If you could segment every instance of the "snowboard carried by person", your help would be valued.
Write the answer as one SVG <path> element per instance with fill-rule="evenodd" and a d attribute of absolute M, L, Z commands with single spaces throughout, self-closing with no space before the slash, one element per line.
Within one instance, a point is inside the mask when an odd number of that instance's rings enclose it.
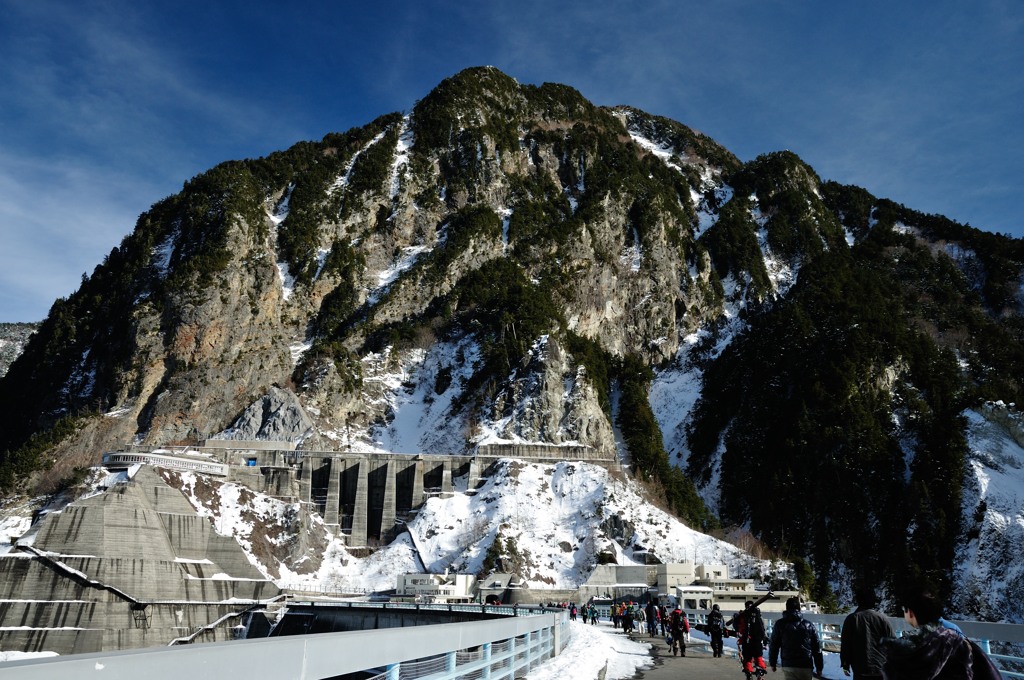
<path fill-rule="evenodd" d="M 765 596 L 756 601 L 746 601 L 744 610 L 736 613 L 730 622 L 735 630 L 737 638 L 737 648 L 739 652 L 743 671 L 748 680 L 752 680 L 763 677 L 767 672 L 767 665 L 764 659 L 764 648 L 768 641 L 765 626 L 758 607 L 766 601 L 775 597 L 770 590 Z"/>

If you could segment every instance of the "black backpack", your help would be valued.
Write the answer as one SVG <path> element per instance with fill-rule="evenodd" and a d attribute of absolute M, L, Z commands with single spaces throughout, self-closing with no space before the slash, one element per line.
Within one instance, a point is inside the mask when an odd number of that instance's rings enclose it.
<path fill-rule="evenodd" d="M 674 629 L 682 629 L 682 613 L 674 609 L 670 616 L 670 627 Z"/>
<path fill-rule="evenodd" d="M 977 643 L 968 639 L 972 652 L 972 675 L 975 680 L 1001 680 L 1002 677 L 999 671 Z"/>
<path fill-rule="evenodd" d="M 759 609 L 755 607 L 746 612 L 747 623 L 746 628 L 746 640 L 761 643 L 766 637 L 766 631 L 762 617 Z"/>
<path fill-rule="evenodd" d="M 707 623 L 710 632 L 722 632 L 724 629 L 724 620 L 720 611 L 712 611 L 708 616 Z"/>

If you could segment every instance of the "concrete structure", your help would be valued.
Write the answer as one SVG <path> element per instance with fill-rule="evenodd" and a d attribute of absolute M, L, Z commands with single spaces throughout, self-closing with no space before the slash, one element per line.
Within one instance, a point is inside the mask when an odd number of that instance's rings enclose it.
<path fill-rule="evenodd" d="M 766 591 L 757 589 L 752 579 L 730 579 L 727 566 L 720 564 L 696 564 L 689 562 L 655 565 L 598 565 L 578 593 L 578 601 L 585 602 L 591 598 L 642 601 L 650 597 L 672 597 L 683 603 L 683 608 L 696 610 L 709 609 L 715 603 L 724 611 L 736 611 L 742 609 L 746 601 L 759 599 Z M 777 591 L 774 598 L 760 606 L 762 612 L 784 612 L 786 598 L 799 595 L 797 591 Z"/>
<path fill-rule="evenodd" d="M 469 602 L 473 601 L 476 594 L 476 577 L 468 574 L 449 574 L 446 570 L 444 574 L 419 573 L 398 575 L 395 595 L 399 598 L 408 599 L 421 603 Z"/>
<path fill-rule="evenodd" d="M 730 579 L 727 567 L 723 565 L 710 565 L 710 568 L 698 569 L 698 577 L 690 585 L 710 588 L 713 592 L 712 603 L 718 604 L 723 611 L 738 611 L 743 609 L 746 601 L 755 601 L 767 593 L 767 589 L 757 587 L 752 579 Z M 762 612 L 784 612 L 787 598 L 800 596 L 799 591 L 774 591 L 774 598 L 763 603 L 759 608 Z"/>
<path fill-rule="evenodd" d="M 251 565 L 234 538 L 217 535 L 207 519 L 199 517 L 179 491 L 167 485 L 152 468 L 140 466 L 132 479 L 115 485 L 104 493 L 76 502 L 39 520 L 35 535 L 21 538 L 18 552 L 0 556 L 0 648 L 5 650 L 52 651 L 64 654 L 164 645 L 205 628 L 202 640 L 230 639 L 241 615 L 254 606 L 263 606 L 281 593 Z"/>
<path fill-rule="evenodd" d="M 107 453 L 104 460 L 114 463 L 131 458 L 133 462 L 146 462 L 141 454 L 173 455 L 177 460 L 206 459 L 225 465 L 228 479 L 275 497 L 309 503 L 324 519 L 325 523 L 351 547 L 372 546 L 390 541 L 429 496 L 453 493 L 457 479 L 460 488 L 471 491 L 481 482 L 489 467 L 500 458 L 511 457 L 546 463 L 580 460 L 611 467 L 617 467 L 617 461 L 584 446 L 500 445 L 483 446 L 476 456 L 458 455 L 297 451 L 292 443 L 236 440 L 206 440 L 202 446 L 173 449 L 130 446 L 122 451 Z"/>
<path fill-rule="evenodd" d="M 696 566 L 691 562 L 648 565 L 598 565 L 592 573 L 587 582 L 580 588 L 579 599 L 585 602 L 591 597 L 618 599 L 627 598 L 636 601 L 652 596 L 674 595 L 674 588 L 678 585 L 691 585 L 698 577 L 698 569 L 705 565 Z M 717 569 L 725 569 L 723 565 L 713 565 Z"/>

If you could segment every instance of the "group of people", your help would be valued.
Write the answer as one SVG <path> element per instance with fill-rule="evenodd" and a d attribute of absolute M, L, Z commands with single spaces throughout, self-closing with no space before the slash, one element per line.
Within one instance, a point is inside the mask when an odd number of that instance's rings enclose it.
<path fill-rule="evenodd" d="M 674 655 L 680 654 L 685 657 L 686 643 L 689 637 L 690 626 L 686 613 L 677 607 L 671 611 L 663 604 L 650 600 L 644 607 L 631 601 L 612 605 L 610 611 L 610 617 L 615 628 L 621 627 L 626 634 L 631 635 L 638 628 L 646 628 L 649 638 L 664 636 Z"/>
<path fill-rule="evenodd" d="M 610 608 L 610 616 L 614 628 L 621 628 L 627 634 L 632 634 L 636 627 L 643 624 L 647 618 L 643 608 L 637 603 L 629 601 L 621 603 L 613 603 Z"/>
<path fill-rule="evenodd" d="M 573 621 L 579 620 L 583 623 L 589 623 L 593 625 L 597 625 L 599 618 L 599 613 L 597 608 L 591 604 L 585 604 L 579 607 L 574 603 L 567 603 L 562 607 L 569 609 L 570 620 Z"/>
<path fill-rule="evenodd" d="M 942 618 L 940 601 L 926 589 L 916 589 L 902 597 L 903 617 L 912 630 L 898 638 L 887 617 L 877 611 L 874 592 L 866 591 L 858 595 L 858 608 L 845 619 L 841 631 L 840 663 L 846 676 L 853 674 L 853 680 L 1000 680 L 1000 674 L 978 645 L 969 640 L 958 627 Z M 781 670 L 786 680 L 811 680 L 812 676 L 821 677 L 824 665 L 821 642 L 814 625 L 801 616 L 799 598 L 794 597 L 787 600 L 784 614 L 774 625 L 769 639 L 757 608 L 750 602 L 730 620 L 736 632 L 743 670 L 748 679 L 764 677 L 769 665 L 773 672 Z M 721 656 L 721 634 L 716 645 L 712 620 L 715 610 L 708 617 L 708 630 L 716 656 Z M 767 665 L 763 656 L 766 643 L 769 651 Z"/>

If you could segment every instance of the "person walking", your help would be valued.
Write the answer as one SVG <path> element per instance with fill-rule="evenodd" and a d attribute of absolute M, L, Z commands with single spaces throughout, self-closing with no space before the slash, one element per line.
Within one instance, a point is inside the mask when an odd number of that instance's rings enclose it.
<path fill-rule="evenodd" d="M 648 633 L 649 637 L 653 638 L 657 636 L 658 624 L 658 612 L 657 607 L 653 600 L 649 600 L 646 609 L 645 614 Z"/>
<path fill-rule="evenodd" d="M 840 664 L 845 674 L 849 675 L 852 669 L 854 680 L 882 680 L 882 665 L 885 659 L 880 642 L 885 638 L 895 637 L 895 632 L 888 618 L 876 610 L 877 603 L 874 591 L 866 588 L 857 593 L 857 609 L 845 618 L 841 630 Z"/>
<path fill-rule="evenodd" d="M 768 642 L 764 625 L 759 609 L 755 607 L 753 601 L 746 601 L 744 609 L 733 616 L 730 622 L 737 635 L 737 647 L 744 672 L 748 680 L 754 677 L 763 677 L 766 673 L 767 667 L 763 657 L 764 645 Z"/>
<path fill-rule="evenodd" d="M 713 652 L 713 657 L 718 658 L 723 657 L 723 638 L 725 629 L 724 618 L 721 612 L 718 604 L 714 604 L 707 618 L 707 631 L 710 638 L 711 647 Z"/>
<path fill-rule="evenodd" d="M 820 640 L 813 624 L 802 618 L 800 611 L 800 602 L 798 597 L 791 597 L 786 602 L 785 612 L 773 627 L 769 649 L 769 664 L 773 672 L 777 671 L 781 655 L 781 663 L 784 679 L 789 680 L 811 680 L 812 676 L 821 676 L 824 664 Z"/>
<path fill-rule="evenodd" d="M 1001 677 L 999 672 L 977 644 L 941 623 L 942 607 L 938 599 L 926 588 L 918 586 L 901 597 L 905 620 L 912 630 L 902 637 L 883 638 L 882 647 L 886 657 L 881 668 L 884 680 L 918 680 L 922 679 L 961 680 L 993 680 Z"/>
<path fill-rule="evenodd" d="M 674 657 L 678 653 L 685 658 L 686 654 L 686 647 L 685 636 L 689 631 L 688 621 L 682 610 L 677 606 L 670 614 L 669 632 L 672 637 L 672 643 L 671 647 Z"/>
<path fill-rule="evenodd" d="M 622 622 L 623 632 L 629 636 L 632 637 L 635 615 L 634 609 L 632 603 L 631 603 L 626 606 L 622 616 Z"/>

